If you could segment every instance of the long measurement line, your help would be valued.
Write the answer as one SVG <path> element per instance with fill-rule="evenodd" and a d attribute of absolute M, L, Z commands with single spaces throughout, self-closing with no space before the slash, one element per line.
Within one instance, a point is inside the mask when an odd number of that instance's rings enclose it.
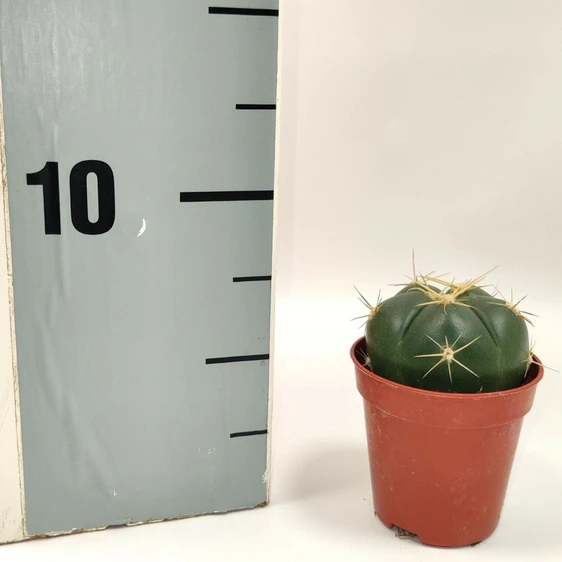
<path fill-rule="evenodd" d="M 209 7 L 209 14 L 220 15 L 228 15 L 251 16 L 279 17 L 279 9 L 265 9 L 245 8 L 223 7 Z"/>
<path fill-rule="evenodd" d="M 240 103 L 235 105 L 236 110 L 248 110 L 252 111 L 272 110 L 276 110 L 276 104 L 246 104 Z"/>
<path fill-rule="evenodd" d="M 216 202 L 239 201 L 256 201 L 273 200 L 273 190 L 243 190 L 241 191 L 218 191 L 196 192 L 180 192 L 180 202 Z"/>
<path fill-rule="evenodd" d="M 233 280 L 234 283 L 250 282 L 271 281 L 272 277 L 271 275 L 267 275 L 263 276 L 256 276 L 238 277 L 234 277 Z"/>
<path fill-rule="evenodd" d="M 253 431 L 249 431 L 232 433 L 230 434 L 230 438 L 246 437 L 249 436 L 264 435 L 268 433 L 268 431 L 266 430 L 255 430 Z"/>
<path fill-rule="evenodd" d="M 206 361 L 206 365 L 216 364 L 220 364 L 240 362 L 265 361 L 269 359 L 269 354 L 258 354 L 254 355 L 234 356 L 225 357 L 207 358 Z"/>

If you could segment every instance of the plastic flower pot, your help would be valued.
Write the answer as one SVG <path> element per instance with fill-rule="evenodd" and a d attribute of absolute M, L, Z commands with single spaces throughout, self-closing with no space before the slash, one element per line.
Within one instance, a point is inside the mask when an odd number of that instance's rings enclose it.
<path fill-rule="evenodd" d="M 527 374 L 524 384 L 512 390 L 474 394 L 463 394 L 422 390 L 389 381 L 364 366 L 361 358 L 365 356 L 365 338 L 361 337 L 353 345 L 350 353 L 355 369 L 357 387 L 364 400 L 364 405 L 374 507 L 376 515 L 388 528 L 397 527 L 417 536 L 422 543 L 435 546 L 456 547 L 475 544 L 489 537 L 498 525 L 524 417 L 532 407 L 537 385 L 543 376 L 543 366 L 537 358 Z"/>

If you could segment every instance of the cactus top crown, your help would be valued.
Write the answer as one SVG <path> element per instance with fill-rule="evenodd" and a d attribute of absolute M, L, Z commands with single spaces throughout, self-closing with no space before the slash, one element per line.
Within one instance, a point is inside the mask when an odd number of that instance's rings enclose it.
<path fill-rule="evenodd" d="M 366 353 L 365 362 L 376 374 L 405 385 L 434 391 L 468 393 L 489 392 L 511 389 L 523 383 L 534 360 L 527 325 L 532 314 L 518 309 L 521 301 L 507 300 L 497 289 L 492 295 L 480 283 L 489 272 L 463 282 L 447 281 L 438 276 L 416 274 L 414 269 L 414 276 L 393 296 L 385 300 L 378 299 L 374 307 L 361 295 L 361 300 L 369 309 L 365 326 Z"/>

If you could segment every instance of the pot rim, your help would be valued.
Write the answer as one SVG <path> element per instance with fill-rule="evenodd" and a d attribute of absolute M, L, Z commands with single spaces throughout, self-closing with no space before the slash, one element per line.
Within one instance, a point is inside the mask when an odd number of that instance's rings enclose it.
<path fill-rule="evenodd" d="M 459 398 L 496 399 L 500 396 L 513 396 L 522 393 L 526 393 L 540 382 L 544 374 L 544 369 L 542 363 L 536 355 L 532 354 L 533 360 L 538 363 L 533 363 L 526 378 L 525 383 L 515 388 L 506 390 L 476 393 L 445 392 L 421 389 L 392 381 L 374 373 L 374 372 L 364 366 L 358 359 L 356 353 L 359 346 L 365 342 L 365 335 L 355 341 L 351 347 L 350 354 L 352 360 L 356 368 L 360 370 L 361 374 L 379 383 L 402 392 L 410 392 L 422 396 L 429 396 L 433 398 L 445 400 L 458 400 Z"/>

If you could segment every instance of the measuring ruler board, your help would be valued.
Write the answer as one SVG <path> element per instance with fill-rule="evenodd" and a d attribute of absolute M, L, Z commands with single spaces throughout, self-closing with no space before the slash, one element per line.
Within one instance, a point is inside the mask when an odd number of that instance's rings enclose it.
<path fill-rule="evenodd" d="M 270 305 L 271 299 L 274 147 L 277 60 L 278 2 L 274 0 L 205 1 L 193 0 L 0 0 L 0 63 L 3 105 L 2 160 L 3 183 L 0 279 L 0 542 L 255 507 L 268 502 Z"/>

